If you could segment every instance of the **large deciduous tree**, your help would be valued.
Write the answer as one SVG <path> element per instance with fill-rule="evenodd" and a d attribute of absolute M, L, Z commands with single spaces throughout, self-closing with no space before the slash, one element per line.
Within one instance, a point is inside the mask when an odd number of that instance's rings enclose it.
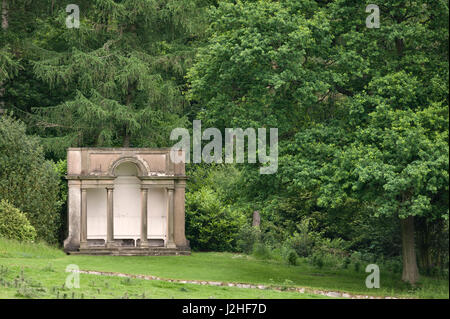
<path fill-rule="evenodd" d="M 189 70 L 190 91 L 188 96 L 198 104 L 198 115 L 206 124 L 222 129 L 226 127 L 278 127 L 280 135 L 285 136 L 297 130 L 305 121 L 314 108 L 318 96 L 324 98 L 328 89 L 331 74 L 322 70 L 321 62 L 326 60 L 330 53 L 332 42 L 328 19 L 319 12 L 316 16 L 311 13 L 319 8 L 314 1 L 300 2 L 296 4 L 283 1 L 256 1 L 240 2 L 224 1 L 210 11 L 211 21 L 208 44 L 199 50 L 195 66 Z"/>
<path fill-rule="evenodd" d="M 280 167 L 277 176 L 263 177 L 250 173 L 246 181 L 258 186 L 245 188 L 256 197 L 261 189 L 263 194 L 280 193 L 280 187 L 304 198 L 313 199 L 319 207 L 336 210 L 353 202 L 375 216 L 396 216 L 401 224 L 403 259 L 403 280 L 414 284 L 418 279 L 414 235 L 414 216 L 429 219 L 448 219 L 448 7 L 444 1 L 384 1 L 380 6 L 380 28 L 366 28 L 366 7 L 371 1 L 336 0 L 325 4 L 319 1 L 273 1 L 223 2 L 213 12 L 216 21 L 211 25 L 209 43 L 201 50 L 194 67 L 190 72 L 191 98 L 200 103 L 198 109 L 204 120 L 217 127 L 276 126 L 280 131 Z"/>
<path fill-rule="evenodd" d="M 328 198 L 333 194 L 333 200 L 342 192 L 368 203 L 375 213 L 381 215 L 394 215 L 400 218 L 402 236 L 403 280 L 414 284 L 419 278 L 416 256 L 414 232 L 414 217 L 419 216 L 430 219 L 448 218 L 448 6 L 442 1 L 423 1 L 419 3 L 407 1 L 387 1 L 380 6 L 382 21 L 379 29 L 358 28 L 361 11 L 358 6 L 351 6 L 352 1 L 340 0 L 330 6 L 334 26 L 339 30 L 338 20 L 343 14 L 353 20 L 356 27 L 341 30 L 336 36 L 345 51 L 352 52 L 368 63 L 368 69 L 364 71 L 359 85 L 342 105 L 348 109 L 349 129 L 354 132 L 350 143 L 337 151 L 335 163 L 339 163 L 330 182 L 324 188 L 331 186 L 332 192 L 325 192 Z"/>

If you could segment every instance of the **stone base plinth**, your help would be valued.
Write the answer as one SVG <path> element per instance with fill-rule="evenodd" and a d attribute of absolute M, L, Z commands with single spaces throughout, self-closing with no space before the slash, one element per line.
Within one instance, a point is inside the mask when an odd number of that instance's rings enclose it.
<path fill-rule="evenodd" d="M 81 248 L 75 251 L 66 251 L 66 253 L 73 255 L 101 255 L 124 256 L 160 256 L 183 255 L 190 255 L 192 251 L 188 248 L 177 248 L 155 247 L 113 247 L 109 248 L 103 247 L 91 247 L 87 248 Z"/>

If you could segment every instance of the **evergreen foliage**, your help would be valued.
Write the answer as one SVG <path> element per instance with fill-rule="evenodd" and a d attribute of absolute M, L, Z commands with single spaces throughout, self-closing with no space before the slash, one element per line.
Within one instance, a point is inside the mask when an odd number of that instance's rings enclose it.
<path fill-rule="evenodd" d="M 24 213 L 37 233 L 37 239 L 45 240 L 50 243 L 57 243 L 57 231 L 61 222 L 59 211 L 61 204 L 59 193 L 60 182 L 53 163 L 45 159 L 43 149 L 37 137 L 25 135 L 25 124 L 3 115 L 0 119 L 0 200 L 6 200 Z"/>
<path fill-rule="evenodd" d="M 10 239 L 21 241 L 33 241 L 36 237 L 36 232 L 34 228 L 27 219 L 26 215 L 16 208 L 10 204 L 5 200 L 0 200 L 0 237 Z"/>

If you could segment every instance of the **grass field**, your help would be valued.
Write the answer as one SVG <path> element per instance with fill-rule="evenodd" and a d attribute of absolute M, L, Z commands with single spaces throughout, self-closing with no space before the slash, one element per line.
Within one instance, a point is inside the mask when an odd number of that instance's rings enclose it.
<path fill-rule="evenodd" d="M 257 260 L 250 256 L 227 253 L 194 253 L 190 256 L 98 256 L 66 255 L 61 250 L 41 244 L 23 244 L 6 240 L 0 240 L 0 298 L 268 298 L 323 298 L 324 296 L 306 293 L 301 293 L 268 289 L 263 290 L 232 287 L 195 285 L 160 281 L 80 274 L 80 288 L 69 289 L 63 286 L 68 274 L 64 271 L 69 264 L 75 264 L 82 270 L 90 270 L 140 275 L 152 275 L 167 279 L 198 280 L 258 284 L 276 287 L 302 287 L 372 296 L 390 296 L 412 298 L 449 298 L 449 284 L 447 279 L 422 277 L 419 284 L 413 288 L 401 281 L 398 274 L 387 273 L 380 269 L 381 274 L 380 279 L 381 286 L 378 290 L 365 288 L 365 279 L 368 274 L 362 269 L 359 273 L 352 270 L 317 269 L 303 261 L 297 266 L 288 266 L 279 261 Z"/>

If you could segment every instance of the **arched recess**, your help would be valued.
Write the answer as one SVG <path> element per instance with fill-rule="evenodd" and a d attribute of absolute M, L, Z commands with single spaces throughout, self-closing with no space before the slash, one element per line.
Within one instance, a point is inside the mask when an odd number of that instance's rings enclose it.
<path fill-rule="evenodd" d="M 136 240 L 140 234 L 140 186 L 141 182 L 138 177 L 145 174 L 146 170 L 144 165 L 135 158 L 123 158 L 114 162 L 110 169 L 110 174 L 116 176 L 114 183 L 113 209 L 114 213 L 114 239 L 131 239 Z M 87 237 L 91 242 L 101 240 L 106 241 L 107 229 L 106 221 L 107 205 L 106 189 L 102 188 L 93 188 L 87 190 Z"/>
<path fill-rule="evenodd" d="M 145 167 L 139 166 L 140 161 L 131 161 L 124 159 L 116 162 L 113 173 L 116 177 L 114 181 L 114 240 L 126 245 L 130 244 L 129 240 L 133 240 L 135 244 L 140 241 L 141 231 L 141 181 L 139 177 L 146 173 Z M 162 246 L 167 238 L 167 220 L 166 216 L 167 208 L 167 202 L 164 188 L 152 188 L 147 191 L 147 238 L 151 246 Z"/>
<path fill-rule="evenodd" d="M 113 173 L 116 177 L 114 181 L 114 196 L 113 200 L 114 222 L 114 240 L 116 240 L 129 243 L 125 240 L 131 240 L 136 241 L 140 236 L 140 219 L 141 209 L 140 192 L 141 182 L 138 177 L 142 175 L 143 171 L 143 167 L 139 165 L 140 161 L 125 159 L 117 161 L 113 167 Z"/>
<path fill-rule="evenodd" d="M 137 171 L 137 176 L 147 176 L 148 174 L 148 167 L 141 161 L 138 158 L 134 157 L 122 157 L 112 163 L 109 169 L 109 175 L 113 176 L 117 176 L 117 174 L 116 170 L 121 164 L 126 163 L 132 163 L 136 165 Z"/>

